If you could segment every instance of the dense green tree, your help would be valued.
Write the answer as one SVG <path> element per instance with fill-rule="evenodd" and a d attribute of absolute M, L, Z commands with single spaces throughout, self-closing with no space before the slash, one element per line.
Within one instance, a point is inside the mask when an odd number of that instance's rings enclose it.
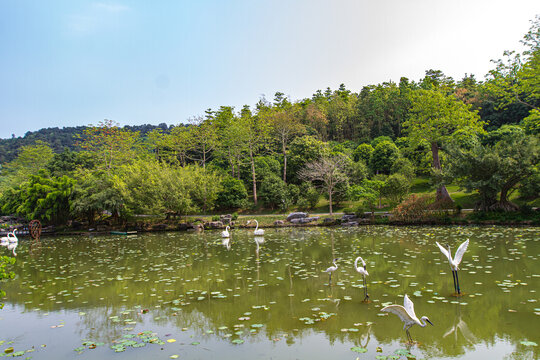
<path fill-rule="evenodd" d="M 288 198 L 289 194 L 287 184 L 278 176 L 273 175 L 265 178 L 262 182 L 260 189 L 260 196 L 261 200 L 265 206 L 272 209 L 279 208 L 285 210 L 291 205 L 291 203 Z"/>
<path fill-rule="evenodd" d="M 372 153 L 374 149 L 372 145 L 366 143 L 362 143 L 355 149 L 353 153 L 353 157 L 354 161 L 357 161 L 362 160 L 365 164 L 369 164 L 371 156 Z"/>
<path fill-rule="evenodd" d="M 88 172 L 82 175 L 74 188 L 73 200 L 71 205 L 72 209 L 72 213 L 75 217 L 86 219 L 91 226 L 94 226 L 96 218 L 106 213 L 111 214 L 116 218 L 121 215 L 124 209 L 124 202 L 120 192 L 114 185 L 112 178 L 103 172 L 98 171 L 96 172 Z"/>
<path fill-rule="evenodd" d="M 378 136 L 372 140 L 370 144 L 374 148 L 380 143 L 384 141 L 388 142 L 393 143 L 393 141 L 391 137 L 387 136 Z"/>
<path fill-rule="evenodd" d="M 389 199 L 395 204 L 400 203 L 409 192 L 411 187 L 411 183 L 410 179 L 399 173 L 391 174 L 385 181 L 381 189 L 381 195 Z"/>
<path fill-rule="evenodd" d="M 248 194 L 243 182 L 240 180 L 229 176 L 222 179 L 222 189 L 217 195 L 216 204 L 218 208 L 225 209 L 236 209 L 245 207 L 247 203 Z"/>
<path fill-rule="evenodd" d="M 130 214 L 164 214 L 167 212 L 172 212 L 184 215 L 198 210 L 190 195 L 190 188 L 200 186 L 200 184 L 194 184 L 193 179 L 189 177 L 189 173 L 183 172 L 183 168 L 178 169 L 153 161 L 136 161 L 121 168 L 121 176 L 115 176 L 115 186 L 120 192 L 124 201 L 125 207 L 125 211 Z"/>
<path fill-rule="evenodd" d="M 370 167 L 374 173 L 378 173 L 389 174 L 394 163 L 400 156 L 400 152 L 396 145 L 392 142 L 386 140 L 381 142 L 375 147 L 370 159 Z"/>
<path fill-rule="evenodd" d="M 515 136 L 520 136 L 524 135 L 524 130 L 522 127 L 515 125 L 504 125 L 497 129 L 487 133 L 482 136 L 482 143 L 488 145 L 492 146 L 494 145 L 503 139 Z M 473 137 L 469 142 L 474 142 L 474 137 L 475 135 L 468 132 L 467 133 L 465 128 L 464 130 L 460 130 L 456 131 L 457 133 L 462 132 L 466 132 L 466 135 Z M 460 147 L 464 147 L 462 143 Z M 452 136 L 455 137 L 455 134 Z"/>
<path fill-rule="evenodd" d="M 81 169 L 90 169 L 94 167 L 93 159 L 85 152 L 76 152 L 69 149 L 65 148 L 63 152 L 59 153 L 55 153 L 51 160 L 47 163 L 46 168 L 51 174 L 52 176 L 73 175 L 76 170 Z"/>
<path fill-rule="evenodd" d="M 478 191 L 480 198 L 478 208 L 482 210 L 493 210 L 497 209 L 514 210 L 518 207 L 509 201 L 509 196 L 519 183 L 533 175 L 540 156 L 540 149 L 537 138 L 523 135 L 506 137 L 493 146 L 484 146 L 479 144 L 471 149 L 455 148 L 450 148 L 451 160 L 451 173 L 467 191 Z M 499 200 L 495 199 L 499 193 Z"/>
<path fill-rule="evenodd" d="M 351 184 L 357 184 L 369 177 L 369 170 L 365 163 L 361 160 L 356 162 L 349 161 L 347 168 L 347 175 Z"/>
<path fill-rule="evenodd" d="M 255 165 L 255 157 L 267 144 L 270 128 L 268 117 L 264 116 L 254 116 L 247 105 L 242 108 L 242 110 L 238 120 L 244 130 L 244 138 L 243 138 L 246 150 L 247 157 L 251 167 L 252 179 L 253 201 L 256 206 L 258 201 L 257 196 L 257 181 Z"/>
<path fill-rule="evenodd" d="M 36 219 L 44 221 L 49 221 L 55 224 L 60 224 L 64 223 L 69 219 L 73 188 L 75 184 L 75 180 L 65 175 L 57 178 L 51 178 L 45 170 L 40 170 L 36 175 L 29 175 L 29 180 L 23 183 L 6 194 L 6 198 L 2 206 L 2 213 L 17 214 L 24 217 L 28 220 Z"/>
<path fill-rule="evenodd" d="M 441 165 L 439 157 L 439 151 L 441 144 L 448 140 L 448 139 L 456 129 L 467 128 L 472 132 L 477 133 L 483 132 L 483 124 L 476 113 L 470 110 L 470 105 L 467 105 L 457 99 L 452 95 L 446 95 L 438 91 L 432 90 L 417 90 L 411 94 L 412 101 L 412 105 L 409 118 L 403 125 L 412 141 L 417 142 L 424 140 L 430 143 L 433 163 L 432 162 L 433 169 L 437 172 L 441 170 Z M 436 198 L 439 203 L 449 202 L 453 202 L 445 186 L 443 185 L 437 187 Z"/>

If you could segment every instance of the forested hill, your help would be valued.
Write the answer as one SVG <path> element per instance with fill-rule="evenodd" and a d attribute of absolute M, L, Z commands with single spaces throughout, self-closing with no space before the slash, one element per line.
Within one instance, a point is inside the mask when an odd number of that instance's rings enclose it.
<path fill-rule="evenodd" d="M 13 161 L 16 157 L 20 147 L 30 145 L 34 145 L 36 141 L 42 141 L 46 143 L 52 148 L 54 152 L 59 153 L 65 148 L 75 151 L 76 135 L 82 134 L 87 127 L 85 126 L 78 126 L 76 127 L 66 127 L 60 128 L 56 127 L 50 128 L 44 128 L 37 131 L 29 131 L 22 137 L 13 137 L 9 139 L 0 139 L 0 164 Z M 125 130 L 136 131 L 143 135 L 159 127 L 164 133 L 168 133 L 171 127 L 164 123 L 157 125 L 158 126 L 149 124 L 129 126 L 124 127 Z"/>

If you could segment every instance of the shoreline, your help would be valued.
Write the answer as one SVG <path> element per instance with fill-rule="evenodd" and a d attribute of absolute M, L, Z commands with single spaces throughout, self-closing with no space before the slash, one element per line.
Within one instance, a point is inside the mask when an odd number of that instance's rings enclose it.
<path fill-rule="evenodd" d="M 533 221 L 498 221 L 494 220 L 478 221 L 437 221 L 428 220 L 424 221 L 404 222 L 406 221 L 388 221 L 384 222 L 378 221 L 363 222 L 356 225 L 346 225 L 339 223 L 318 223 L 296 224 L 287 223 L 282 225 L 264 225 L 265 229 L 327 227 L 352 228 L 359 228 L 365 226 L 411 226 L 415 227 L 430 226 L 508 226 L 531 227 L 540 227 L 540 224 Z M 141 228 L 135 229 L 135 227 L 117 227 L 113 226 L 109 228 L 94 231 L 69 229 L 42 233 L 40 238 L 56 236 L 99 236 L 108 235 L 125 236 L 129 237 L 144 233 L 173 232 L 204 232 L 191 227 L 186 227 L 185 225 L 180 227 L 176 226 L 171 226 L 156 228 Z M 243 225 L 232 225 L 230 229 L 252 229 L 255 227 L 249 226 Z M 225 226 L 221 227 L 205 228 L 205 231 L 219 231 L 225 228 Z M 19 238 L 28 239 L 29 235 L 19 235 Z M 118 234 L 118 232 L 132 232 L 124 234 Z M 117 232 L 117 234 L 111 234 L 111 232 Z"/>

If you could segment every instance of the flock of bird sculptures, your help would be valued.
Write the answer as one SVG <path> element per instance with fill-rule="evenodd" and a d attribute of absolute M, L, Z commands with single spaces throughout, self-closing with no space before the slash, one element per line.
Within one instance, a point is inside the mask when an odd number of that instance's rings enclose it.
<path fill-rule="evenodd" d="M 2 237 L 0 239 L 0 246 L 4 246 L 8 248 L 7 249 L 12 251 L 13 255 L 15 256 L 17 255 L 15 251 L 18 245 L 18 239 L 16 235 L 16 229 L 11 232 L 6 235 L 8 236 Z"/>
<path fill-rule="evenodd" d="M 413 325 L 418 325 L 424 328 L 428 323 L 434 326 L 427 316 L 422 316 L 419 320 L 415 313 L 414 304 L 406 294 L 404 296 L 404 305 L 390 305 L 381 309 L 382 312 L 392 313 L 398 316 L 404 324 L 404 329 L 406 333 L 408 343 L 414 343 L 409 331 Z M 452 272 L 454 283 L 454 289 L 457 296 L 461 296 L 461 290 L 459 284 L 458 272 L 457 271 L 469 244 L 469 240 L 465 240 L 458 248 L 453 259 L 452 259 L 450 246 L 446 249 L 436 241 L 436 243 L 440 250 L 448 259 Z M 364 302 L 369 301 L 366 278 L 369 274 L 367 270 L 366 263 L 363 258 L 359 256 L 355 259 L 354 268 L 363 277 Z M 329 274 L 329 284 L 331 284 L 332 275 L 338 268 L 337 262 L 341 259 L 336 257 L 332 262 L 334 264 L 324 271 Z M 223 244 L 230 250 L 229 233 L 230 228 L 228 225 L 225 230 L 221 234 L 224 240 Z M 258 221 L 254 220 L 257 225 L 253 235 L 264 235 L 264 230 L 258 228 Z M 259 244 L 265 241 L 256 239 L 257 247 L 257 254 L 259 249 Z M 359 260 L 363 265 L 358 266 Z M 251 221 L 250 219 L 247 223 L 248 225 Z"/>
<path fill-rule="evenodd" d="M 397 315 L 404 323 L 404 329 L 406 333 L 408 342 L 413 343 L 409 330 L 413 325 L 418 325 L 424 328 L 428 323 L 434 326 L 427 316 L 422 316 L 419 320 L 416 316 L 413 303 L 405 293 L 404 298 L 404 306 L 398 305 L 390 305 L 381 309 L 382 312 L 388 312 Z M 454 289 L 457 295 L 461 295 L 461 290 L 459 285 L 458 270 L 464 254 L 469 244 L 468 239 L 459 246 L 454 257 L 451 256 L 450 245 L 446 250 L 442 245 L 437 242 L 436 243 L 440 250 L 448 259 L 452 272 L 454 283 Z M 366 278 L 369 274 L 366 268 L 366 264 L 363 258 L 359 256 L 355 260 L 354 267 L 357 272 L 362 275 L 364 292 L 364 301 L 369 301 Z M 14 256 L 16 256 L 15 250 L 18 245 L 18 239 L 14 231 L 4 237 L 0 238 L 0 246 L 6 246 L 8 250 L 12 250 Z M 331 285 L 332 273 L 338 269 L 337 261 L 341 259 L 335 258 L 332 265 L 324 271 L 329 274 L 329 283 Z M 230 250 L 229 233 L 230 227 L 228 225 L 221 235 L 224 240 L 223 244 Z M 256 228 L 253 235 L 259 236 L 264 235 L 264 230 L 258 228 L 258 224 L 257 220 L 253 220 L 256 224 Z M 259 245 L 264 242 L 264 238 L 256 238 L 257 250 L 258 255 Z M 360 260 L 363 266 L 357 265 Z M 251 223 L 250 219 L 247 224 Z"/>

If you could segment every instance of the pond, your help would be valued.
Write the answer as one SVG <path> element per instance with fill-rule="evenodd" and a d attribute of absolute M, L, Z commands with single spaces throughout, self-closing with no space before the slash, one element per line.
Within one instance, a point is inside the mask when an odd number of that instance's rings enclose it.
<path fill-rule="evenodd" d="M 540 283 L 540 229 L 499 227 L 397 227 L 374 226 L 347 229 L 335 228 L 298 228 L 268 229 L 264 238 L 255 238 L 249 230 L 232 230 L 230 242 L 224 241 L 219 231 L 199 233 L 153 233 L 130 236 L 109 236 L 44 238 L 39 244 L 22 240 L 17 248 L 16 279 L 0 284 L 6 292 L 4 309 L 0 310 L 0 356 L 18 356 L 35 359 L 170 359 L 404 359 L 408 358 L 427 359 L 452 358 L 467 359 L 534 359 L 539 357 L 540 329 L 540 306 L 537 293 Z M 403 324 L 396 315 L 380 312 L 385 305 L 403 303 L 404 293 L 414 302 L 417 317 L 427 315 L 435 326 L 410 328 L 415 344 L 407 344 Z M 452 276 L 448 262 L 434 242 L 449 244 L 453 252 L 466 238 L 471 240 L 459 269 L 459 279 L 463 296 L 455 298 Z M 368 273 L 367 282 L 370 302 L 364 302 L 363 278 L 354 269 L 354 258 L 361 256 L 366 260 Z M 331 283 L 325 271 L 339 257 Z"/>

